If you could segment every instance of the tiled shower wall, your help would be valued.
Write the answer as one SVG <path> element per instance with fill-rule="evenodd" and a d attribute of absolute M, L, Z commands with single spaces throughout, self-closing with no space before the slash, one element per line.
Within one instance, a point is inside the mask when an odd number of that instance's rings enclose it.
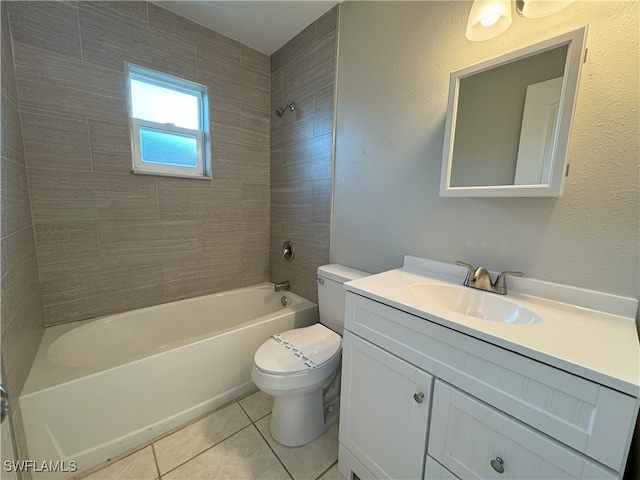
<path fill-rule="evenodd" d="M 334 99 L 338 7 L 334 7 L 300 33 L 271 56 L 271 282 L 291 281 L 291 290 L 317 303 L 316 271 L 318 266 L 329 262 L 329 257 Z M 281 248 L 285 240 L 291 240 L 295 248 L 295 258 L 291 263 L 281 259 Z M 287 104 L 294 100 L 297 106 L 295 112 L 287 111 L 281 119 L 274 114 L 275 108 Z"/>
<path fill-rule="evenodd" d="M 16 85 L 24 139 L 24 160 L 14 159 L 11 165 L 25 192 L 25 167 L 28 178 L 35 235 L 35 247 L 28 219 L 15 227 L 18 232 L 28 227 L 24 263 L 34 272 L 37 257 L 46 325 L 54 325 L 267 281 L 269 277 L 269 126 L 270 92 L 269 57 L 147 2 L 99 2 L 7 2 L 14 52 Z M 125 62 L 129 62 L 209 86 L 213 182 L 131 174 L 131 157 L 126 95 Z"/>
<path fill-rule="evenodd" d="M 0 6 L 2 20 L 1 29 L 2 36 L 1 55 L 1 111 L 2 115 L 0 160 L 1 164 L 1 206 L 0 243 L 2 270 L 0 283 L 1 301 L 0 309 L 2 372 L 2 380 L 9 393 L 13 423 L 21 457 L 26 458 L 24 436 L 19 414 L 18 397 L 26 379 L 44 329 L 44 319 L 36 260 L 36 253 L 27 180 L 27 174 L 13 64 L 13 59 L 6 7 L 5 1 Z M 11 458 L 9 454 L 10 445 L 2 445 L 2 459 Z"/>

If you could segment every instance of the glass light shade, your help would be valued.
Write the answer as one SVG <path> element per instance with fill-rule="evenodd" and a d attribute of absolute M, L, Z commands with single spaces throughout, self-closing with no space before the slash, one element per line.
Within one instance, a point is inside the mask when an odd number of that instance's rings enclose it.
<path fill-rule="evenodd" d="M 566 8 L 576 0 L 521 0 L 517 2 L 517 9 L 519 14 L 528 18 L 539 18 L 554 14 Z"/>
<path fill-rule="evenodd" d="M 501 34 L 508 29 L 511 24 L 511 5 L 509 0 L 474 0 L 469 16 L 466 32 L 466 37 L 472 41 L 484 41 L 495 37 Z"/>

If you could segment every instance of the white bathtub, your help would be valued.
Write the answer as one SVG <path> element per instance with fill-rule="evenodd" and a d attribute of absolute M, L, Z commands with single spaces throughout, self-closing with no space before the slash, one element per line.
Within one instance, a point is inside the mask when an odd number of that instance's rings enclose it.
<path fill-rule="evenodd" d="M 51 327 L 46 330 L 20 399 L 30 459 L 38 463 L 60 461 L 60 469 L 67 469 L 72 461 L 77 463 L 77 472 L 84 471 L 135 448 L 254 389 L 250 376 L 254 352 L 272 333 L 313 324 L 317 321 L 317 305 L 289 292 L 275 293 L 272 284 L 260 285 L 151 307 L 93 320 Z M 69 478 L 74 472 L 46 472 L 34 474 L 34 478 Z M 287 298 L 288 306 L 281 306 L 282 296 Z"/>

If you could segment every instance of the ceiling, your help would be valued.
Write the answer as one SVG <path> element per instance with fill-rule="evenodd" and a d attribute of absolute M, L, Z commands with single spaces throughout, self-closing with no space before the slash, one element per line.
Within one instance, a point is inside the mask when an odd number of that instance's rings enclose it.
<path fill-rule="evenodd" d="M 271 55 L 306 27 L 340 1 L 272 1 L 268 0 L 256 1 L 229 0 L 225 1 L 192 1 L 188 0 L 176 1 L 156 0 L 154 3 L 179 15 L 202 25 L 266 54 Z"/>

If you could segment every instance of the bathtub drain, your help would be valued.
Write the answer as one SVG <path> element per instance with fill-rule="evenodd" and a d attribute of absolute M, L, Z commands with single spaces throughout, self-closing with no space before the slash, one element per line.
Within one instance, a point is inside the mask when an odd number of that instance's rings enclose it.
<path fill-rule="evenodd" d="M 289 302 L 288 298 L 286 296 L 282 296 L 281 298 L 281 302 L 282 306 L 287 306 Z"/>

